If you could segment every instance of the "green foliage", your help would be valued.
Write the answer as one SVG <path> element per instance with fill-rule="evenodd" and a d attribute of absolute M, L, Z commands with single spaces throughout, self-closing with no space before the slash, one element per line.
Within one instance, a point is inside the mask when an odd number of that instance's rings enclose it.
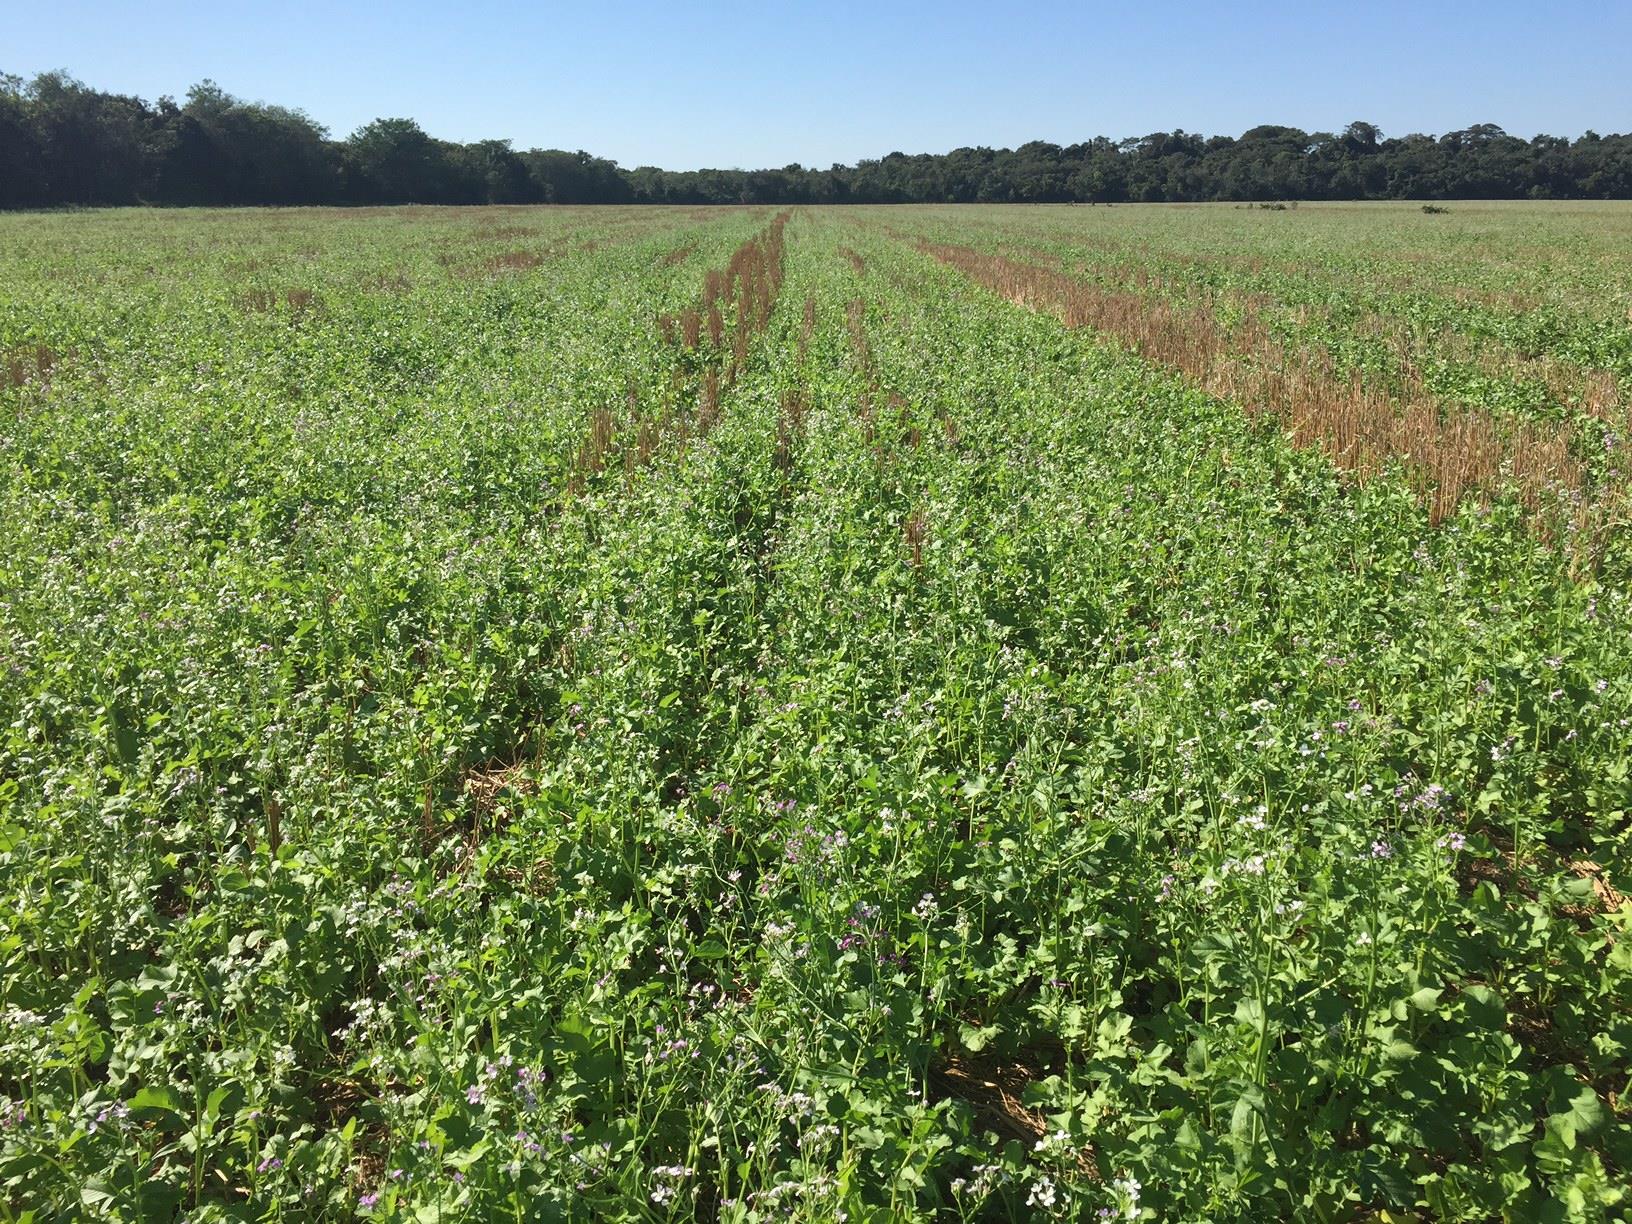
<path fill-rule="evenodd" d="M 1339 134 L 1260 124 L 1236 138 L 1172 131 L 1115 141 L 1101 136 L 1064 146 L 1032 140 L 1017 148 L 961 147 L 944 154 L 890 154 L 848 166 L 672 171 L 646 165 L 629 170 L 580 150 L 511 150 L 508 140 L 483 140 L 464 145 L 432 139 L 411 119 L 377 119 L 337 142 L 302 111 L 239 100 L 208 79 L 191 88 L 184 107 L 100 92 L 60 73 L 44 73 L 29 82 L 0 73 L 0 208 L 101 204 L 361 204 L 624 203 L 683 204 L 1260 202 L 1259 207 L 1283 212 L 1300 200 L 1455 199 L 1632 199 L 1632 135 L 1586 133 L 1574 141 L 1543 134 L 1525 142 L 1488 123 L 1434 137 L 1418 134 L 1386 139 L 1374 125 L 1357 120 Z"/>
<path fill-rule="evenodd" d="M 817 210 L 788 223 L 782 295 L 707 430 L 687 429 L 710 348 L 666 344 L 659 329 L 769 216 L 750 212 L 476 212 L 0 217 L 0 350 L 43 344 L 59 357 L 49 375 L 0 384 L 0 959 L 0 1204 L 27 1219 L 1099 1219 L 1625 1219 L 1632 1139 L 1625 1098 L 1632 1014 L 1627 812 L 1632 809 L 1632 599 L 1618 552 L 1585 580 L 1505 502 L 1434 528 L 1392 476 L 1358 487 L 1232 406 L 976 288 L 874 223 Z M 611 412 L 611 451 L 586 469 L 585 436 Z M 620 458 L 643 423 L 662 435 L 648 463 Z"/>

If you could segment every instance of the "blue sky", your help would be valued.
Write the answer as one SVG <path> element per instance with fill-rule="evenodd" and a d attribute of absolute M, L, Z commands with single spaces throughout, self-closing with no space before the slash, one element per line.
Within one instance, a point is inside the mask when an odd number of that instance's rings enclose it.
<path fill-rule="evenodd" d="M 239 96 L 303 108 L 339 137 L 377 116 L 410 116 L 436 136 L 458 140 L 508 136 L 518 146 L 583 148 L 630 166 L 648 163 L 673 168 L 831 164 L 888 153 L 1137 135 L 1173 128 L 1232 135 L 1261 122 L 1332 131 L 1360 117 L 1395 135 L 1495 122 L 1522 136 L 1632 130 L 1632 2 L 1540 4 L 1533 1 L 1187 4 L 1173 2 L 895 3 L 480 3 L 165 3 L 13 0 L 0 26 L 0 70 L 23 75 L 62 67 L 94 86 L 155 98 L 209 77 Z"/>

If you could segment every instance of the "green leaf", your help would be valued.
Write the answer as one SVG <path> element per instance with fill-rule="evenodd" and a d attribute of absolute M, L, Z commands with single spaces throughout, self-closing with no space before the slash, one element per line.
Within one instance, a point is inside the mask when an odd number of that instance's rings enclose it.
<path fill-rule="evenodd" d="M 89 1178 L 81 1186 L 80 1197 L 83 1204 L 89 1208 L 96 1209 L 112 1203 L 116 1197 L 114 1191 L 103 1178 Z"/>
<path fill-rule="evenodd" d="M 1409 996 L 1409 1002 L 1411 1007 L 1421 1012 L 1430 1013 L 1436 1010 L 1439 999 L 1443 993 L 1442 989 L 1431 987 L 1422 987 Z"/>
<path fill-rule="evenodd" d="M 1261 999 L 1254 997 L 1245 997 L 1238 1000 L 1234 1013 L 1234 1019 L 1239 1023 L 1256 1029 L 1263 1025 L 1265 1018 L 1265 1009 Z"/>
<path fill-rule="evenodd" d="M 1460 995 L 1468 1018 L 1478 1029 L 1499 1030 L 1506 1027 L 1506 1010 L 1500 995 L 1489 987 L 1478 985 L 1471 985 L 1463 988 Z"/>
<path fill-rule="evenodd" d="M 462 1171 L 470 1169 L 487 1153 L 489 1146 L 487 1140 L 482 1139 L 466 1150 L 450 1152 L 443 1158 L 443 1162 L 450 1167 Z"/>
<path fill-rule="evenodd" d="M 201 1122 L 201 1129 L 207 1132 L 212 1129 L 220 1115 L 221 1107 L 233 1090 L 233 1085 L 223 1085 L 213 1090 L 207 1097 Z"/>
<path fill-rule="evenodd" d="M 883 1146 L 888 1140 L 887 1134 L 877 1127 L 867 1125 L 851 1128 L 848 1133 L 848 1138 L 859 1147 L 870 1150 L 875 1150 Z"/>
<path fill-rule="evenodd" d="M 1392 1038 L 1386 1045 L 1383 1052 L 1385 1058 L 1391 1061 L 1407 1061 L 1417 1056 L 1419 1052 L 1418 1048 L 1410 1042 L 1400 1038 Z"/>
<path fill-rule="evenodd" d="M 1261 1087 L 1250 1085 L 1238 1098 L 1232 1110 L 1230 1128 L 1231 1137 L 1239 1144 L 1252 1145 L 1263 1129 L 1257 1125 L 1257 1120 L 1263 1113 L 1264 1100 Z"/>
<path fill-rule="evenodd" d="M 976 1026 L 965 1023 L 959 1023 L 959 1040 L 961 1045 L 970 1052 L 979 1052 L 1003 1031 L 999 1024 L 990 1024 L 983 1026 Z"/>
<path fill-rule="evenodd" d="M 1607 1115 L 1597 1094 L 1589 1085 L 1576 1084 L 1574 1093 L 1560 1100 L 1561 1094 L 1553 1094 L 1550 1102 L 1552 1110 L 1548 1117 L 1548 1124 L 1558 1121 L 1561 1125 L 1567 1122 L 1572 1135 L 1591 1136 L 1604 1124 Z"/>
<path fill-rule="evenodd" d="M 181 1117 L 182 1110 L 175 1095 L 169 1088 L 150 1087 L 141 1088 L 126 1104 L 132 1111 L 151 1110 L 166 1112 Z"/>

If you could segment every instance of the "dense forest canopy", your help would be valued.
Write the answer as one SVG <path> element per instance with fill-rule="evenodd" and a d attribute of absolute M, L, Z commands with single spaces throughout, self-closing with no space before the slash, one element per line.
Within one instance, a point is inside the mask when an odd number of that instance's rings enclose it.
<path fill-rule="evenodd" d="M 59 71 L 28 80 L 0 74 L 0 208 L 141 204 L 172 205 L 594 203 L 754 204 L 803 203 L 1270 201 L 1287 199 L 1632 198 L 1632 135 L 1517 138 L 1488 123 L 1436 137 L 1417 134 L 1385 139 L 1376 126 L 1358 121 L 1336 134 L 1265 124 L 1236 137 L 1207 137 L 1178 130 L 1118 141 L 1102 137 L 1066 146 L 1034 141 L 1015 149 L 959 148 L 945 154 L 902 154 L 821 169 L 792 164 L 778 169 L 669 171 L 646 165 L 630 170 L 582 151 L 516 150 L 507 139 L 462 144 L 435 139 L 409 118 L 379 118 L 338 141 L 303 111 L 238 99 L 208 80 L 192 88 L 180 104 L 166 95 L 156 102 L 95 90 Z"/>

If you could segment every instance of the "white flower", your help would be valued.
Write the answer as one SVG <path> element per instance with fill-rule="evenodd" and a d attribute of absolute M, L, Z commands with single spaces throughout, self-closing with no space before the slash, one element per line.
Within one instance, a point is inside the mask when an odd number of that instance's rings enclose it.
<path fill-rule="evenodd" d="M 1123 1199 L 1122 1212 L 1126 1219 L 1136 1219 L 1139 1214 L 1139 1201 L 1142 1185 L 1135 1177 L 1130 1175 L 1114 1180 L 1111 1188 Z"/>
<path fill-rule="evenodd" d="M 1027 1206 L 1049 1208 L 1055 1205 L 1057 1194 L 1056 1186 L 1050 1178 L 1040 1177 L 1033 1185 L 1028 1195 Z"/>

